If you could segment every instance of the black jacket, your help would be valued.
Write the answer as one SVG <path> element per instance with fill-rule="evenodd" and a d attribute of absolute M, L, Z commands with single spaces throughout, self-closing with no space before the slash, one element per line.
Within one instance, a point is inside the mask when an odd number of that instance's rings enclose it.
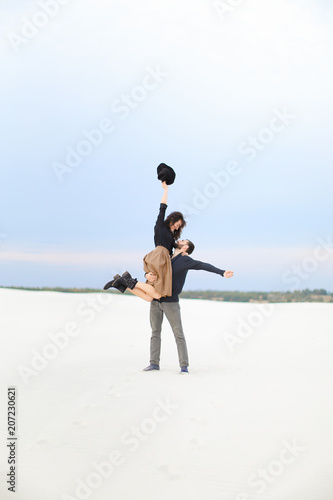
<path fill-rule="evenodd" d="M 161 202 L 159 213 L 154 229 L 154 240 L 155 246 L 164 246 L 169 252 L 171 256 L 175 245 L 175 240 L 173 235 L 169 229 L 164 222 L 167 205 Z"/>
<path fill-rule="evenodd" d="M 179 302 L 179 295 L 183 288 L 186 279 L 187 273 L 190 269 L 197 270 L 203 270 L 217 274 L 223 276 L 225 271 L 215 267 L 210 264 L 199 261 L 193 259 L 189 256 L 183 255 L 181 253 L 171 259 L 172 267 L 172 297 L 161 297 L 160 302 Z"/>

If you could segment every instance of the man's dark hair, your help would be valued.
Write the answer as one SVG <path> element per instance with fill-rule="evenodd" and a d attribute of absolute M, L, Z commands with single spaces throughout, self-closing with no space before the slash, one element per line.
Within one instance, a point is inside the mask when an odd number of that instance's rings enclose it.
<path fill-rule="evenodd" d="M 189 240 L 187 240 L 189 248 L 188 248 L 187 252 L 189 255 L 192 254 L 193 250 L 194 252 L 195 247 L 193 243 Z"/>
<path fill-rule="evenodd" d="M 170 226 L 180 220 L 182 221 L 180 228 L 172 233 L 175 240 L 175 241 L 179 239 L 180 236 L 183 228 L 186 226 L 186 222 L 182 213 L 177 211 L 169 214 L 167 218 L 166 218 L 164 222 L 166 226 L 170 229 Z"/>

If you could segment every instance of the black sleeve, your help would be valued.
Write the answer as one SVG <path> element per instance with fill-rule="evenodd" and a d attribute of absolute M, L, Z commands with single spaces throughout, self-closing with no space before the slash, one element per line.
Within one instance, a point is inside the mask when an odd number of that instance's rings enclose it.
<path fill-rule="evenodd" d="M 156 225 L 159 226 L 163 225 L 164 224 L 165 214 L 167 206 L 166 204 L 162 203 L 161 202 L 159 213 L 156 221 Z"/>
<path fill-rule="evenodd" d="M 202 270 L 213 273 L 223 276 L 225 271 L 215 267 L 211 264 L 195 260 L 188 256 L 186 256 L 186 263 L 187 269 L 192 270 Z"/>

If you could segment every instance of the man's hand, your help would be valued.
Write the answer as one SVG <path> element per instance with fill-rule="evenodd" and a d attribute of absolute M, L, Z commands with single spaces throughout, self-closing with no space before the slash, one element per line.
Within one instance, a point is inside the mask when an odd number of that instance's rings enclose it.
<path fill-rule="evenodd" d="M 233 271 L 228 270 L 227 269 L 224 273 L 223 277 L 228 278 L 234 277 L 233 276 Z"/>
<path fill-rule="evenodd" d="M 168 186 L 165 180 L 163 183 L 162 181 L 162 186 L 164 190 L 168 190 Z"/>
<path fill-rule="evenodd" d="M 146 278 L 150 283 L 154 283 L 156 281 L 157 277 L 157 275 L 151 272 L 147 273 L 146 274 Z"/>

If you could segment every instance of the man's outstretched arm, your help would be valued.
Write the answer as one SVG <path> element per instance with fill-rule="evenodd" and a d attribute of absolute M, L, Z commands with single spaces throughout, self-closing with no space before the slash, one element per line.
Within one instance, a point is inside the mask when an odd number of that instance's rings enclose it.
<path fill-rule="evenodd" d="M 231 278 L 233 275 L 233 271 L 227 270 L 222 270 L 208 263 L 207 263 L 200 261 L 195 260 L 188 256 L 186 257 L 187 261 L 186 263 L 188 269 L 191 270 L 191 269 L 196 270 L 204 270 L 208 272 L 210 272 L 221 275 L 223 277 L 227 278 Z"/>

